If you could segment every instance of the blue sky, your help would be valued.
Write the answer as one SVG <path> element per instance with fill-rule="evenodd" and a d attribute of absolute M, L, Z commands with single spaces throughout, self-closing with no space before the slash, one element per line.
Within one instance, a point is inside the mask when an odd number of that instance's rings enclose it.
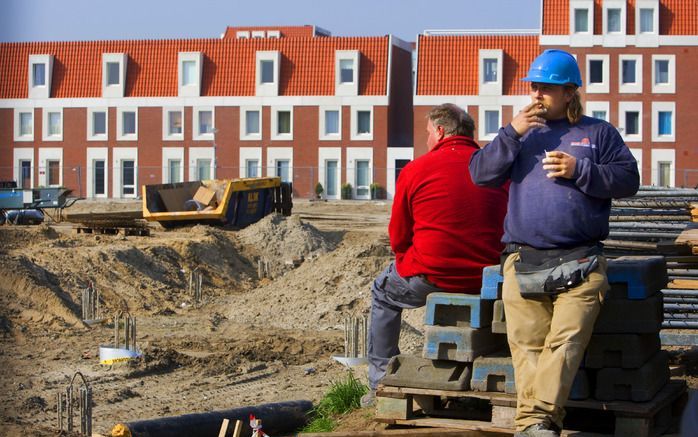
<path fill-rule="evenodd" d="M 317 25 L 337 36 L 374 35 L 392 34 L 409 41 L 414 41 L 417 34 L 427 29 L 536 29 L 540 22 L 540 0 L 258 0 L 200 0 L 196 1 L 166 0 L 0 0 L 0 41 L 56 41 L 79 40 L 195 38 L 216 38 L 230 25 L 246 26 L 257 25 Z"/>

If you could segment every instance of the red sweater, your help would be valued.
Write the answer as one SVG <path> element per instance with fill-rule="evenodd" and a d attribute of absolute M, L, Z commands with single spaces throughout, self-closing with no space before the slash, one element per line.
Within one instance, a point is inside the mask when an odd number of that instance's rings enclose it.
<path fill-rule="evenodd" d="M 403 168 L 398 179 L 389 228 L 391 246 L 396 255 L 397 272 L 403 277 L 425 274 L 429 281 L 446 291 L 473 293 L 480 293 L 483 267 L 498 264 L 502 246 L 503 223 L 507 208 L 507 192 L 505 188 L 486 188 L 475 186 L 471 179 L 468 167 L 471 156 L 479 147 L 470 137 L 452 136 L 442 140 L 429 152 L 413 161 Z"/>

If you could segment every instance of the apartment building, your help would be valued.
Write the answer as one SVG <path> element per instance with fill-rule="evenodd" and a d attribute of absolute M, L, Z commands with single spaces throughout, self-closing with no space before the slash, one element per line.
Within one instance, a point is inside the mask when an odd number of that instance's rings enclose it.
<path fill-rule="evenodd" d="M 318 181 L 323 185 L 326 198 L 339 198 L 342 183 L 352 184 L 353 198 L 368 199 L 371 184 L 389 187 L 395 178 L 394 149 L 411 149 L 411 46 L 395 37 L 335 37 L 315 26 L 269 27 L 228 27 L 220 39 L 0 43 L 0 180 L 16 180 L 21 187 L 66 186 L 85 198 L 138 198 L 141 184 L 273 175 L 294 183 L 294 195 L 310 198 Z"/>

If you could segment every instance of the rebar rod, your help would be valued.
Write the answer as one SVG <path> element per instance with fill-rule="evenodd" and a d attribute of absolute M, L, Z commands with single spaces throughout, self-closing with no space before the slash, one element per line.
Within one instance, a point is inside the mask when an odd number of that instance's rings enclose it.
<path fill-rule="evenodd" d="M 685 312 L 686 311 L 698 311 L 698 305 L 688 304 L 665 304 L 664 306 L 664 310 L 667 311 Z"/>
<path fill-rule="evenodd" d="M 698 297 L 698 290 L 686 289 L 662 289 L 661 291 L 664 295 L 665 296 L 685 296 Z"/>
<path fill-rule="evenodd" d="M 608 233 L 610 238 L 629 238 L 652 239 L 674 239 L 680 235 L 680 232 L 634 232 L 616 231 L 612 231 Z"/>
<path fill-rule="evenodd" d="M 655 208 L 689 208 L 690 202 L 686 201 L 674 200 L 638 200 L 624 199 L 622 200 L 614 200 L 612 206 L 623 207 Z"/>
<path fill-rule="evenodd" d="M 694 329 L 698 329 L 698 321 L 678 320 L 665 320 L 662 324 L 662 328 L 675 328 Z"/>
<path fill-rule="evenodd" d="M 656 243 L 650 242 L 626 241 L 620 240 L 608 239 L 602 242 L 606 247 L 621 248 L 642 249 L 647 250 L 656 250 L 657 246 Z"/>
<path fill-rule="evenodd" d="M 622 222 L 614 222 L 608 223 L 611 229 L 621 228 L 642 229 L 650 229 L 673 230 L 680 230 L 682 231 L 686 229 L 688 224 L 686 223 L 660 223 L 648 221 L 624 221 Z"/>

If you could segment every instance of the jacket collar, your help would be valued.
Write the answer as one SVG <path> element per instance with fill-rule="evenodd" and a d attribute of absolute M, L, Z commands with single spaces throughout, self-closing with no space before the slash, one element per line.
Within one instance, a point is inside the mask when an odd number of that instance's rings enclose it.
<path fill-rule="evenodd" d="M 450 136 L 443 139 L 435 145 L 431 152 L 433 152 L 446 147 L 453 146 L 467 146 L 472 147 L 476 149 L 480 148 L 478 144 L 470 137 L 462 136 Z"/>

